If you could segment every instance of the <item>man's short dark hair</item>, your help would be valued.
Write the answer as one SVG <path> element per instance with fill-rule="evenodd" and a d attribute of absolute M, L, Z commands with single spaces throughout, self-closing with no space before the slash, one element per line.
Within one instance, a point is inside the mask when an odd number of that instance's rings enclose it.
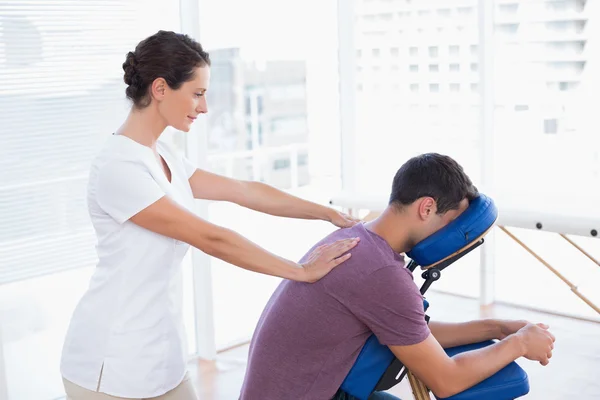
<path fill-rule="evenodd" d="M 478 191 L 462 168 L 455 160 L 448 156 L 435 153 L 426 153 L 410 159 L 401 166 L 394 177 L 389 204 L 401 207 L 411 204 L 418 199 L 424 197 L 431 197 L 436 201 L 438 214 L 442 214 L 450 210 L 457 209 L 461 201 L 466 198 L 470 201 L 478 196 Z"/>

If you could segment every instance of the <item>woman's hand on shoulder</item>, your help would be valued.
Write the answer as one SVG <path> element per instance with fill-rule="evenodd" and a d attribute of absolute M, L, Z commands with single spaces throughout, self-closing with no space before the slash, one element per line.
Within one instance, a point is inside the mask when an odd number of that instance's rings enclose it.
<path fill-rule="evenodd" d="M 331 223 L 339 228 L 348 228 L 353 226 L 361 221 L 361 220 L 350 215 L 330 208 L 330 214 L 328 219 Z"/>
<path fill-rule="evenodd" d="M 305 262 L 301 264 L 304 269 L 305 278 L 303 281 L 314 283 L 329 273 L 331 270 L 349 259 L 352 255 L 348 251 L 356 246 L 361 238 L 349 238 L 339 240 L 333 243 L 319 246 L 312 251 Z"/>

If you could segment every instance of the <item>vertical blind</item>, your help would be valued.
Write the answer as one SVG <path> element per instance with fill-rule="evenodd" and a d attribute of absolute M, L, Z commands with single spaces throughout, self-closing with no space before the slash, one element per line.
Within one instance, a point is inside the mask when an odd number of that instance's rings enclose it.
<path fill-rule="evenodd" d="M 132 51 L 140 40 L 160 29 L 178 31 L 180 23 L 178 0 L 38 0 L 0 1 L 0 152 L 0 284 L 68 269 L 93 266 L 96 260 L 95 249 L 96 239 L 87 214 L 86 193 L 88 169 L 93 158 L 107 137 L 119 127 L 129 110 L 129 103 L 125 100 L 122 64 L 128 51 Z"/>

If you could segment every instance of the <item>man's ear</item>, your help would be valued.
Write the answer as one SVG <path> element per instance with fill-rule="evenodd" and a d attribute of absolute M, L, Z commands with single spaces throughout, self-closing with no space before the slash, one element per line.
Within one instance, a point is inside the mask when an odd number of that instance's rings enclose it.
<path fill-rule="evenodd" d="M 436 211 L 436 204 L 434 199 L 430 197 L 425 197 L 420 200 L 418 207 L 419 216 L 422 220 L 426 220 L 430 218 Z"/>

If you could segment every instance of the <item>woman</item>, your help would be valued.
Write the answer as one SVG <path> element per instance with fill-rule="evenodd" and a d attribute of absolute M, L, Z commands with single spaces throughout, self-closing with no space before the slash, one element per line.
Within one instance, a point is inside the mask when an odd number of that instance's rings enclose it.
<path fill-rule="evenodd" d="M 63 349 L 61 369 L 68 400 L 133 399 L 151 398 L 184 400 L 197 399 L 186 372 L 186 352 L 181 307 L 180 264 L 190 245 L 236 266 L 256 272 L 304 282 L 315 282 L 351 256 L 348 251 L 358 243 L 354 238 L 316 249 L 307 264 L 301 265 L 269 253 L 238 234 L 199 218 L 191 212 L 194 198 L 229 201 L 268 214 L 295 218 L 328 220 L 338 227 L 349 227 L 358 221 L 332 209 L 302 200 L 260 183 L 234 180 L 197 169 L 158 138 L 168 125 L 187 132 L 196 118 L 207 111 L 205 96 L 209 86 L 210 60 L 201 45 L 184 35 L 161 31 L 139 43 L 134 52 L 129 52 L 123 65 L 127 97 L 134 103 L 129 116 L 117 132 L 110 136 L 91 166 L 88 188 L 88 208 L 98 239 L 97 249 L 99 261 L 87 291 L 74 311 Z"/>

